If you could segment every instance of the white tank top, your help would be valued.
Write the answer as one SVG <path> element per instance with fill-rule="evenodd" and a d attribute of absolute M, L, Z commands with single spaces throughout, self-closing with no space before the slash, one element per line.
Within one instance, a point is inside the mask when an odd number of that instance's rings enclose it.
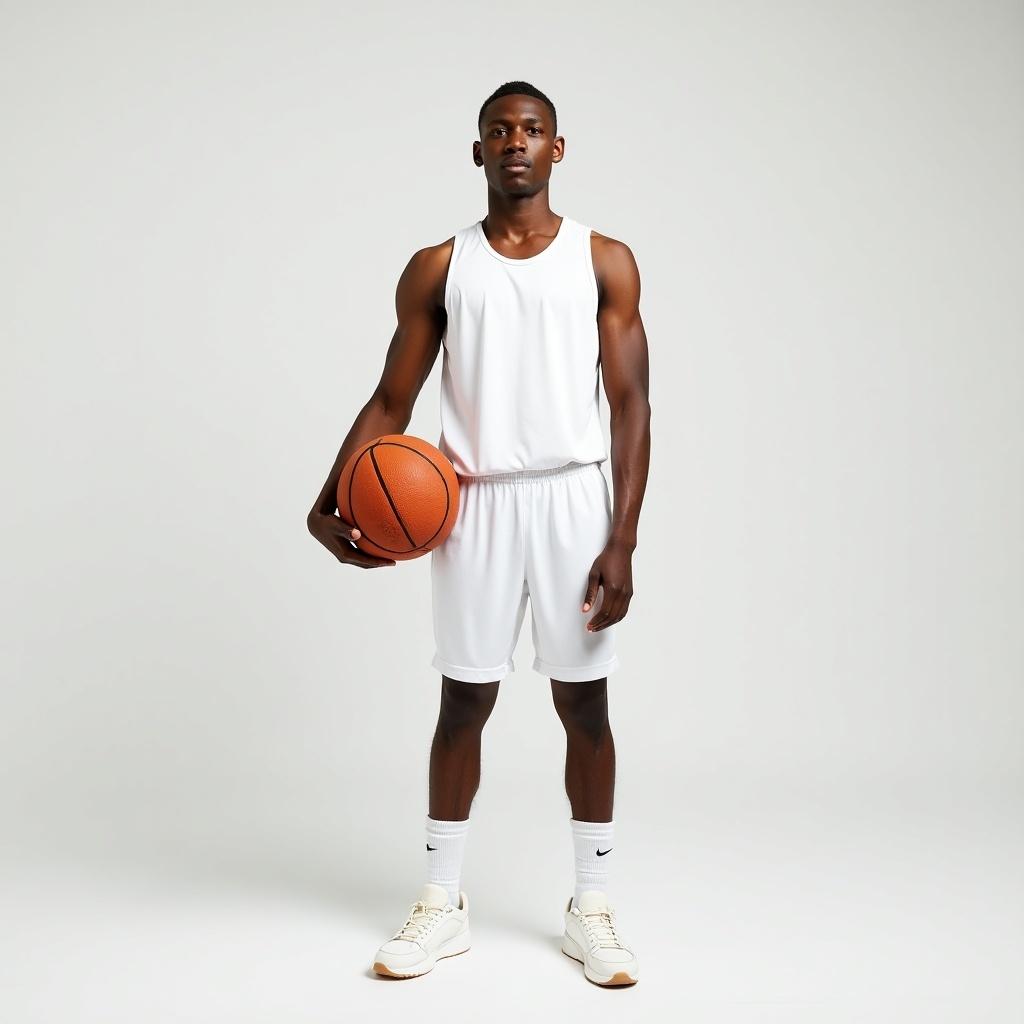
<path fill-rule="evenodd" d="M 526 469 L 548 469 L 570 462 L 601 462 L 607 457 L 600 419 L 599 382 L 598 290 L 591 257 L 590 228 L 564 216 L 555 237 L 542 252 L 524 259 L 509 258 L 491 247 L 479 221 L 456 232 L 445 288 L 446 328 L 442 339 L 444 348 L 440 398 L 441 434 L 438 446 L 461 476 L 475 476 Z"/>

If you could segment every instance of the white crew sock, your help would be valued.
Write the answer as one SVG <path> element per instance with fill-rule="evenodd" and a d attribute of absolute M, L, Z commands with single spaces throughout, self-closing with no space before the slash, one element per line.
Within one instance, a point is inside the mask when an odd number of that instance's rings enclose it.
<path fill-rule="evenodd" d="M 449 821 L 432 819 L 428 814 L 426 819 L 427 861 L 428 881 L 443 887 L 448 891 L 450 901 L 457 908 L 460 903 L 460 877 L 466 838 L 469 826 L 469 819 Z"/>
<path fill-rule="evenodd" d="M 590 822 L 580 821 L 570 818 L 570 824 L 572 828 L 575 862 L 575 888 L 573 906 L 578 905 L 580 895 L 586 890 L 607 891 L 609 854 L 613 844 L 613 822 Z"/>

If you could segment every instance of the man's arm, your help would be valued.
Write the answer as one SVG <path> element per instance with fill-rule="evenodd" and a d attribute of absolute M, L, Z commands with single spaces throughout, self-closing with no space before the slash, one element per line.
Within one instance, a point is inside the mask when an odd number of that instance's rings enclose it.
<path fill-rule="evenodd" d="M 453 246 L 451 238 L 446 243 L 416 251 L 400 277 L 396 291 L 397 327 L 388 349 L 379 383 L 356 417 L 344 440 L 329 474 L 307 518 L 307 528 L 339 561 L 367 568 L 395 564 L 395 560 L 373 556 L 358 549 L 351 541 L 360 534 L 337 515 L 337 486 L 342 470 L 351 454 L 364 443 L 385 434 L 403 433 L 411 419 L 416 399 L 431 371 L 439 351 L 445 324 L 443 292 Z"/>
<path fill-rule="evenodd" d="M 649 367 L 647 340 L 639 309 L 640 275 L 631 250 L 623 243 L 594 232 L 592 246 L 594 266 L 599 290 L 598 319 L 602 376 L 610 410 L 611 452 L 614 499 L 611 529 L 608 542 L 591 569 L 582 611 L 589 611 L 596 598 L 599 584 L 604 590 L 601 610 L 588 622 L 587 629 L 595 630 L 607 627 L 625 617 L 633 593 L 631 558 L 637 544 L 638 522 L 649 469 L 650 443 Z"/>

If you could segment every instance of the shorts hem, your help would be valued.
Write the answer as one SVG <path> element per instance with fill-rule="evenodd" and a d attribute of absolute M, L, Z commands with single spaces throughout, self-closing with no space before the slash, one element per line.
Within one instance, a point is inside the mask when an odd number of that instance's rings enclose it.
<path fill-rule="evenodd" d="M 482 669 L 457 665 L 446 660 L 435 654 L 430 664 L 450 678 L 465 682 L 482 683 L 500 681 L 507 673 L 515 671 L 514 663 L 512 659 L 498 667 Z"/>
<path fill-rule="evenodd" d="M 602 678 L 620 667 L 620 661 L 617 654 L 606 661 L 589 666 L 575 667 L 555 665 L 536 656 L 532 666 L 535 671 L 560 681 L 574 682 L 579 681 L 589 681 Z"/>

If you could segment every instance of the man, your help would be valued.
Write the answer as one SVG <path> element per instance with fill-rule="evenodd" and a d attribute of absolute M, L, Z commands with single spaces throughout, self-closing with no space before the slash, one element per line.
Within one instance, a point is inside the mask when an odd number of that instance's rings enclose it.
<path fill-rule="evenodd" d="M 575 854 L 576 888 L 564 911 L 563 952 L 583 963 L 586 978 L 603 986 L 631 985 L 638 979 L 638 958 L 619 933 L 606 891 L 613 836 L 614 747 L 607 711 L 607 674 L 619 666 L 613 626 L 625 616 L 633 593 L 631 563 L 650 454 L 647 342 L 639 311 L 640 280 L 630 248 L 549 209 L 549 177 L 565 152 L 552 102 L 528 82 L 503 84 L 482 105 L 472 157 L 488 179 L 488 214 L 443 243 L 416 251 L 400 277 L 396 301 L 398 322 L 376 390 L 354 421 L 308 520 L 309 530 L 339 561 L 366 568 L 396 564 L 355 547 L 360 531 L 337 516 L 336 487 L 341 470 L 354 449 L 379 435 L 405 432 L 417 397 L 443 345 L 440 449 L 452 462 L 460 481 L 460 513 L 450 536 L 430 554 L 436 653 L 431 664 L 442 672 L 440 711 L 430 755 L 427 838 L 428 880 L 402 926 L 377 952 L 373 969 L 382 976 L 414 978 L 469 947 L 468 898 L 459 885 L 471 803 L 479 785 L 481 734 L 511 660 L 529 596 L 537 670 L 550 676 L 553 702 L 567 735 L 565 782 Z M 599 417 L 598 366 L 610 408 L 614 510 L 600 464 L 607 457 Z"/>

